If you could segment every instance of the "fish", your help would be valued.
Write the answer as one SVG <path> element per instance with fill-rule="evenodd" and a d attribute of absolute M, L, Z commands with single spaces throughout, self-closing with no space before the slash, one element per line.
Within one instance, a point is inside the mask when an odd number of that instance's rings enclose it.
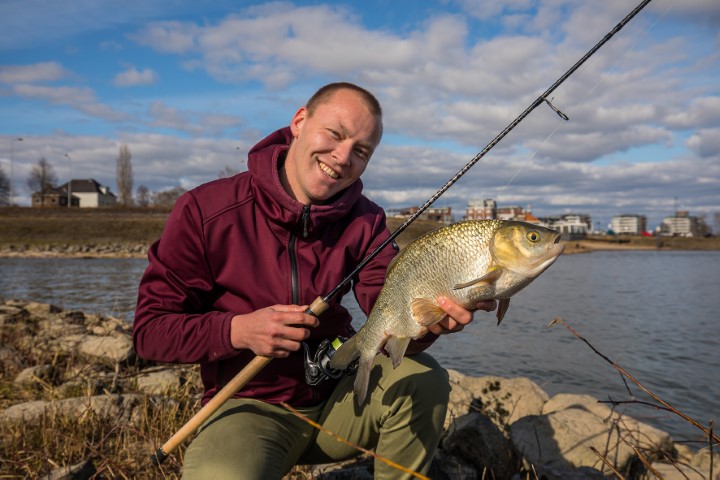
<path fill-rule="evenodd" d="M 503 220 L 468 220 L 449 225 L 426 233 L 402 249 L 388 267 L 384 284 L 366 322 L 358 332 L 342 344 L 334 353 L 329 364 L 332 369 L 343 370 L 359 358 L 354 387 L 355 398 L 358 406 L 362 406 L 367 395 L 370 373 L 376 355 L 382 351 L 390 357 L 394 368 L 399 365 L 411 340 L 420 338 L 428 332 L 428 327 L 441 321 L 447 314 L 437 304 L 438 297 L 445 296 L 467 309 L 475 310 L 478 302 L 486 300 L 498 300 L 497 320 L 499 325 L 508 310 L 510 298 L 528 285 L 551 265 L 562 254 L 564 247 L 557 231 L 524 222 Z"/>

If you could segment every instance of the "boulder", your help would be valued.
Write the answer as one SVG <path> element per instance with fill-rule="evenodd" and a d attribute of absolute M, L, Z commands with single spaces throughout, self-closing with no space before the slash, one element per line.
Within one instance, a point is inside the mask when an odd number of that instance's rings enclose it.
<path fill-rule="evenodd" d="M 472 412 L 456 419 L 445 432 L 441 444 L 443 450 L 462 460 L 466 465 L 470 465 L 478 472 L 484 472 L 491 478 L 508 478 L 517 470 L 518 462 L 513 446 L 494 423 L 486 416 L 480 413 Z"/>
<path fill-rule="evenodd" d="M 166 369 L 162 370 L 140 374 L 136 379 L 136 388 L 142 392 L 153 395 L 158 395 L 167 393 L 170 391 L 179 389 L 183 383 L 182 379 L 181 372 L 176 369 Z"/>
<path fill-rule="evenodd" d="M 452 414 L 457 415 L 463 414 L 461 405 L 464 398 L 470 397 L 474 400 L 472 404 L 468 404 L 469 408 L 482 411 L 486 415 L 502 430 L 506 430 L 510 424 L 521 418 L 530 415 L 538 415 L 542 413 L 543 406 L 550 397 L 534 382 L 527 377 L 508 378 L 493 376 L 471 377 L 452 371 L 450 376 L 452 388 L 456 390 Z"/>
<path fill-rule="evenodd" d="M 101 336 L 87 335 L 78 346 L 78 353 L 86 358 L 112 366 L 119 363 L 131 362 L 135 357 L 132 341 L 128 335 L 113 335 Z"/>
<path fill-rule="evenodd" d="M 544 415 L 526 416 L 511 425 L 511 440 L 527 464 L 545 468 L 592 467 L 609 474 L 613 471 L 601 460 L 600 455 L 622 473 L 629 473 L 636 459 L 635 447 L 651 462 L 663 453 L 672 451 L 672 440 L 668 434 L 624 415 L 614 412 L 591 397 L 585 396 L 562 395 L 549 401 Z"/>
<path fill-rule="evenodd" d="M 80 397 L 54 401 L 48 401 L 38 400 L 14 405 L 0 412 L 0 423 L 7 422 L 7 423 L 26 422 L 31 423 L 38 422 L 43 415 L 62 415 L 71 417 L 79 421 L 88 415 L 92 414 L 104 419 L 111 419 L 122 424 L 139 424 L 143 402 L 143 396 L 135 394 L 125 395 L 110 394 L 87 397 Z"/>
<path fill-rule="evenodd" d="M 37 365 L 23 369 L 14 379 L 14 383 L 21 385 L 30 385 L 38 383 L 54 384 L 56 373 L 55 368 L 51 365 Z"/>

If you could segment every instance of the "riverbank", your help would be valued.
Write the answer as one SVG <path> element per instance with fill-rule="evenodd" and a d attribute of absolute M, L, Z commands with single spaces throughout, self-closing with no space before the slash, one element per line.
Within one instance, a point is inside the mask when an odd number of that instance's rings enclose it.
<path fill-rule="evenodd" d="M 123 209 L 119 208 L 97 209 L 47 209 L 13 207 L 0 209 L 0 257 L 140 258 L 145 258 L 150 245 L 161 236 L 169 211 L 146 208 Z M 720 237 L 705 238 L 605 236 L 597 236 L 583 240 L 566 242 L 565 254 L 586 253 L 598 250 L 720 250 Z M 403 247 L 422 234 L 442 226 L 436 222 L 417 220 L 398 236 L 397 243 Z M 405 219 L 391 217 L 387 219 L 389 229 L 394 232 Z"/>
<path fill-rule="evenodd" d="M 129 324 L 109 316 L 59 308 L 52 305 L 20 300 L 0 301 L 0 470 L 5 478 L 179 478 L 184 444 L 159 469 L 149 464 L 148 457 L 196 413 L 202 388 L 197 367 L 162 364 L 140 360 L 133 351 Z M 430 473 L 431 478 L 561 479 L 566 478 L 601 479 L 618 472 L 628 479 L 660 478 L 697 480 L 714 478 L 720 461 L 718 454 L 711 458 L 710 449 L 692 448 L 676 442 L 665 432 L 622 413 L 620 404 L 611 408 L 586 395 L 557 394 L 551 397 L 529 378 L 473 377 L 450 370 L 451 398 L 443 436 Z M 364 480 L 372 478 L 372 462 L 365 458 L 358 462 L 297 468 L 284 480 L 353 478 Z"/>

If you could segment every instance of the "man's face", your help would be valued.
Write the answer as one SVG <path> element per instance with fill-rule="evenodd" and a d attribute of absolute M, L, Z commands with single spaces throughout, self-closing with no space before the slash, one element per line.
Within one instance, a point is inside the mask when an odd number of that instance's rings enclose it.
<path fill-rule="evenodd" d="M 304 204 L 316 204 L 324 202 L 356 181 L 364 171 L 371 156 L 379 142 L 381 127 L 380 117 L 373 115 L 368 109 L 358 93 L 351 90 L 339 90 L 327 101 L 319 105 L 310 117 L 306 107 L 301 108 L 294 116 L 290 125 L 294 140 L 288 152 L 285 162 L 283 184 L 288 191 L 295 199 Z"/>

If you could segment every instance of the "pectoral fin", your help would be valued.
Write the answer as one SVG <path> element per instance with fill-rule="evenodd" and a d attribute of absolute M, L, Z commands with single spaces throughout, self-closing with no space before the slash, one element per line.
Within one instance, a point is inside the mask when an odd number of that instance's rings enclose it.
<path fill-rule="evenodd" d="M 438 305 L 427 299 L 423 298 L 414 298 L 411 303 L 411 311 L 413 319 L 420 325 L 426 327 L 430 326 L 440 321 L 447 315 L 445 311 L 441 309 Z"/>
<path fill-rule="evenodd" d="M 498 304 L 497 313 L 498 325 L 501 323 L 508 309 L 510 301 L 509 297 L 508 299 L 500 299 Z"/>
<path fill-rule="evenodd" d="M 403 358 L 409 344 L 411 338 L 403 338 L 391 336 L 388 340 L 384 347 L 385 351 L 389 354 L 392 360 L 393 368 L 397 368 Z"/>
<path fill-rule="evenodd" d="M 453 288 L 456 290 L 476 285 L 486 284 L 491 284 L 495 283 L 502 273 L 502 269 L 498 268 L 495 268 L 489 272 L 481 277 L 471 280 L 471 281 L 455 285 Z"/>

